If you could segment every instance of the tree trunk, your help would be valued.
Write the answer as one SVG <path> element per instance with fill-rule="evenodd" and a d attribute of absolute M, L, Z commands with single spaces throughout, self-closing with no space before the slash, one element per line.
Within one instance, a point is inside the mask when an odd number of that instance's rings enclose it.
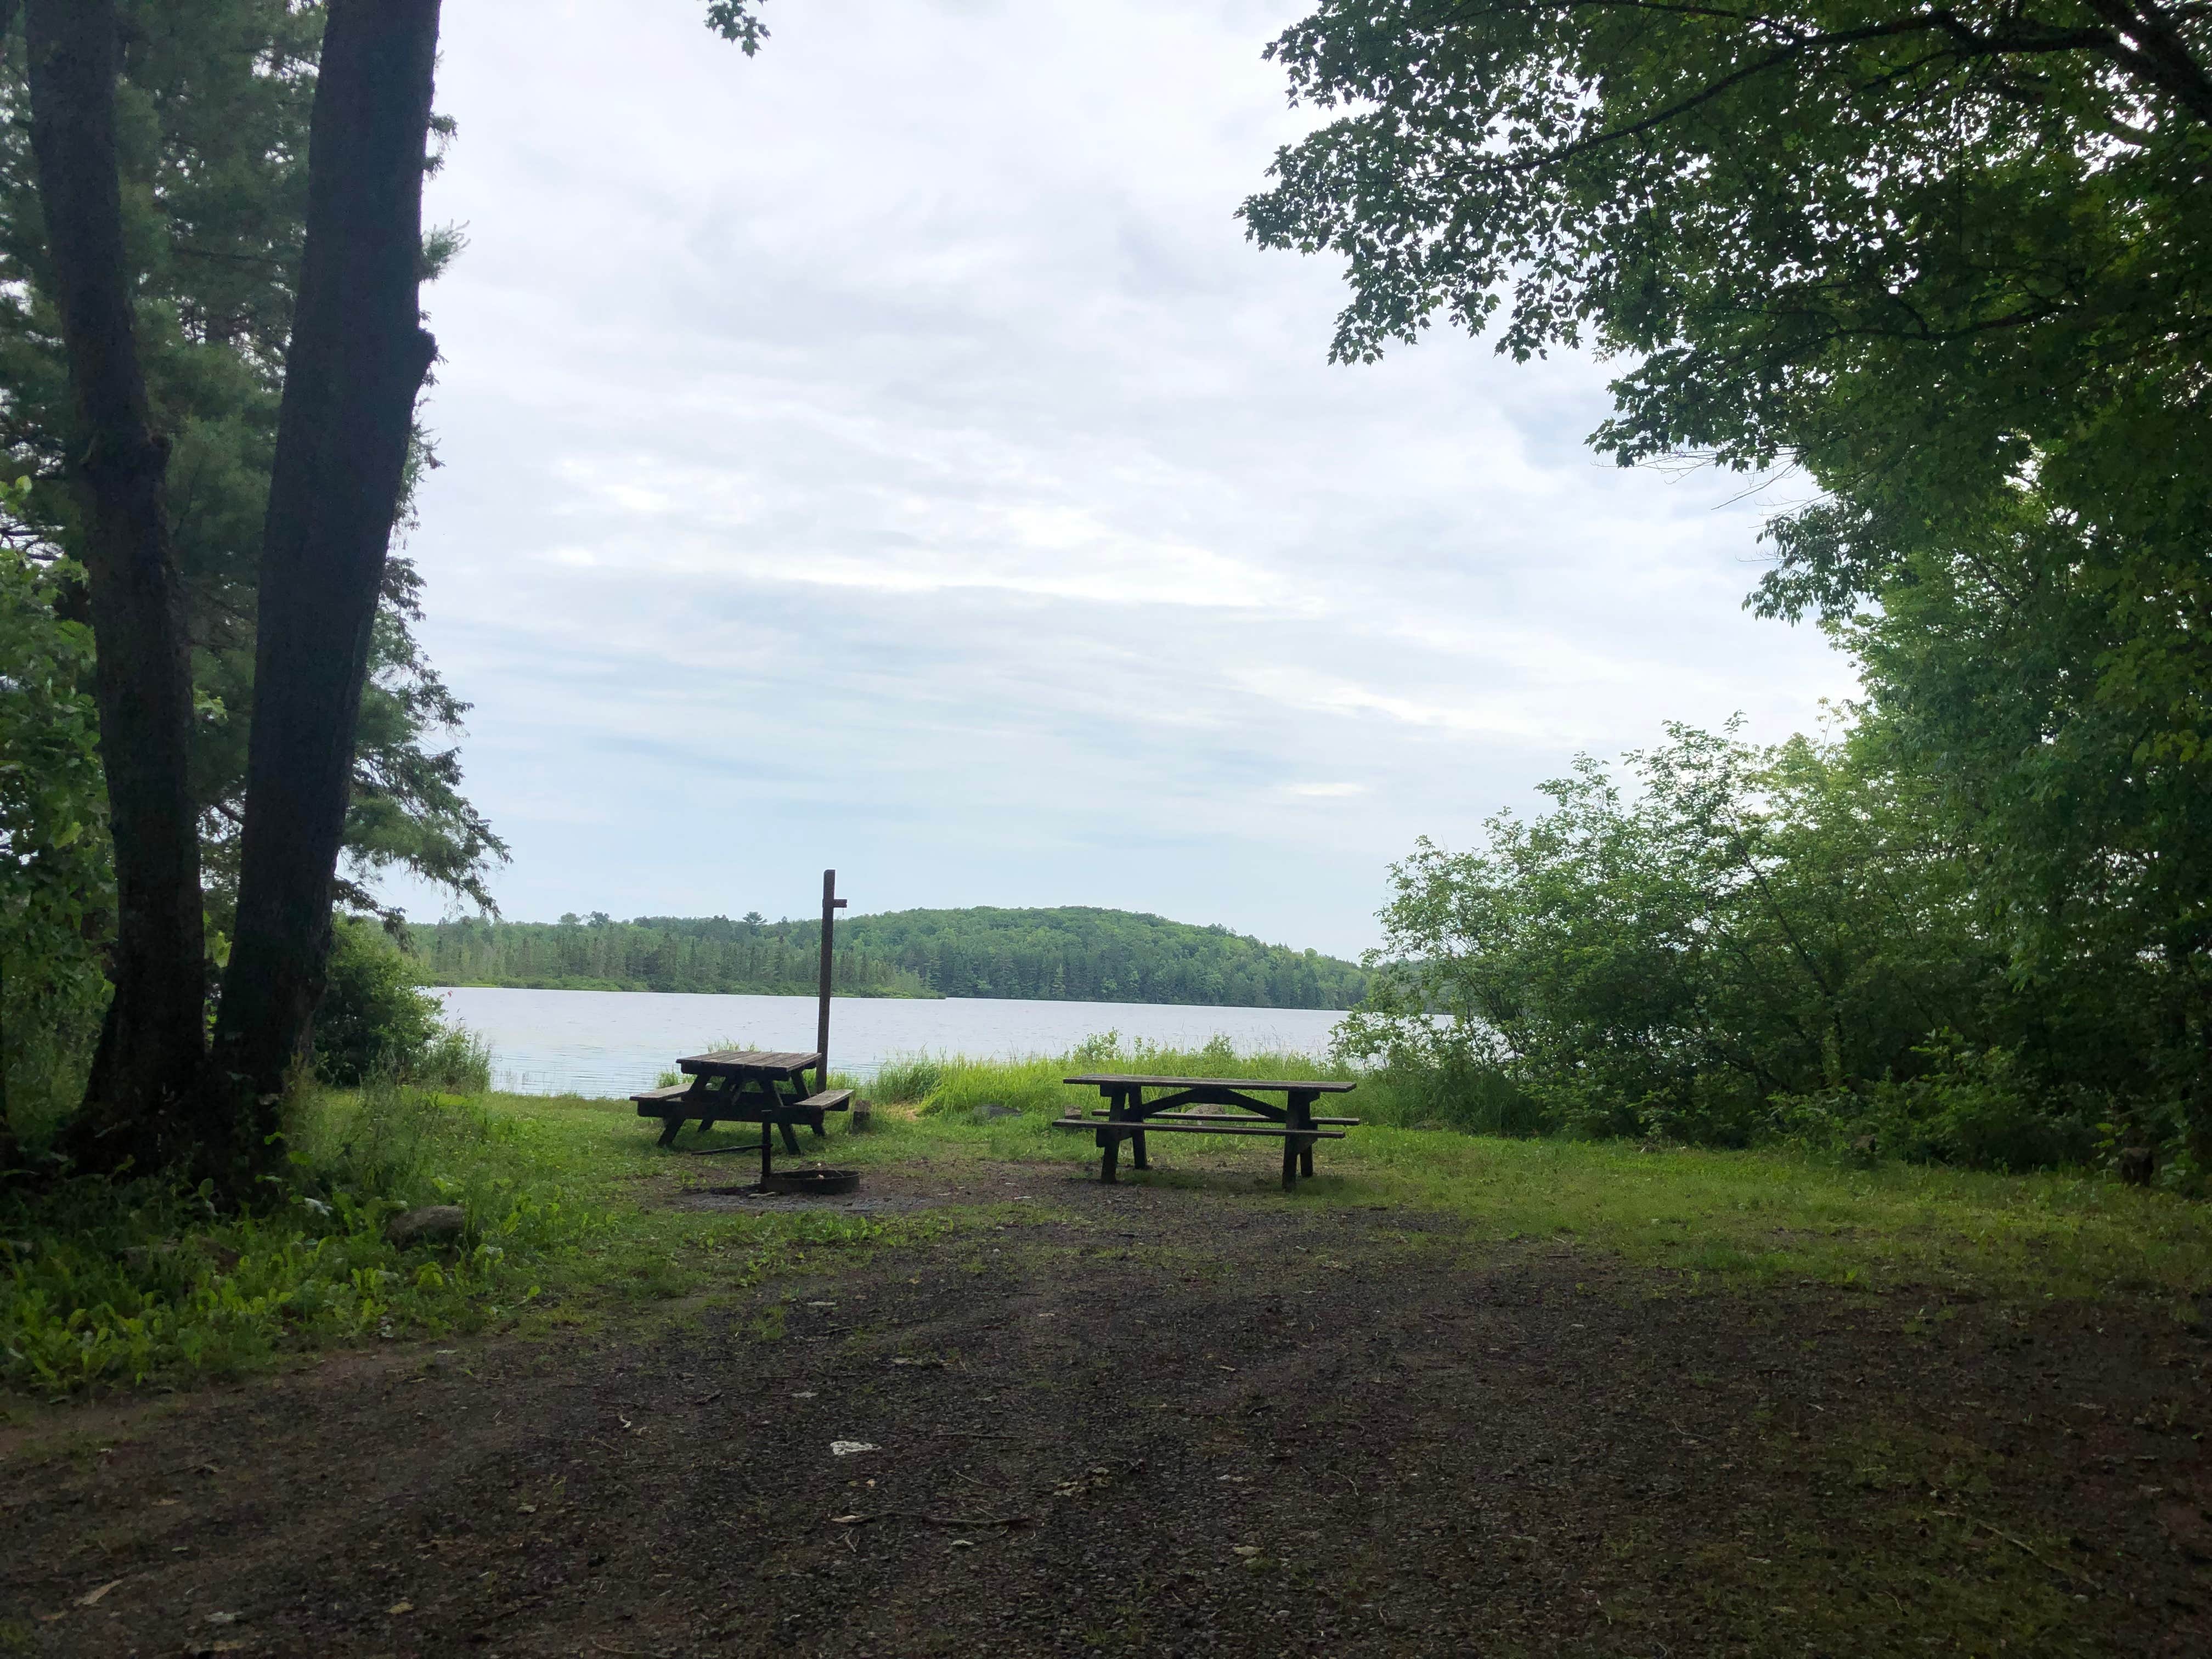
<path fill-rule="evenodd" d="M 96 654 L 95 686 L 118 896 L 111 1028 L 84 1106 L 64 1144 L 82 1165 L 111 1171 L 131 1161 L 147 1169 L 188 1157 L 209 1126 L 198 1120 L 205 1012 L 204 940 L 198 840 L 188 774 L 194 708 L 182 587 L 168 534 L 163 495 L 168 444 L 155 433 L 136 342 L 130 272 L 123 239 L 115 136 L 115 88 L 120 59 L 114 0 L 31 0 L 26 17 L 33 146 L 47 234 L 50 287 L 59 314 L 77 423 L 72 471 L 88 506 L 86 560 Z"/>
<path fill-rule="evenodd" d="M 422 204 L 440 0 L 330 0 L 312 127 L 306 243 L 265 524 L 236 932 L 217 1023 L 211 1085 L 238 1114 L 247 1156 L 263 1162 L 293 1070 L 305 1057 L 325 979 L 335 870 L 349 802 L 356 722 L 386 555 L 402 495 L 416 398 L 436 350 L 419 317 Z"/>

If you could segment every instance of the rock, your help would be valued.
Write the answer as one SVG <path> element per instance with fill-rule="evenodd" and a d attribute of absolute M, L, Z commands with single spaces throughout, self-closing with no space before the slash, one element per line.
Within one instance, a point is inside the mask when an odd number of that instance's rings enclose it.
<path fill-rule="evenodd" d="M 854 1134 L 864 1134 L 871 1132 L 872 1126 L 872 1104 L 867 1100 L 857 1097 L 850 1103 L 849 1110 L 848 1132 Z"/>
<path fill-rule="evenodd" d="M 997 1119 L 1020 1116 L 1020 1109 L 997 1103 L 983 1103 L 974 1108 L 971 1113 L 971 1120 L 981 1124 Z"/>
<path fill-rule="evenodd" d="M 394 1217 L 386 1225 L 386 1237 L 390 1243 L 403 1249 L 426 1243 L 450 1243 L 459 1239 L 467 1229 L 467 1215 L 459 1206 L 442 1205 L 420 1207 Z"/>
<path fill-rule="evenodd" d="M 2148 1185 L 2151 1180 L 2155 1168 L 2154 1153 L 2151 1148 L 2141 1146 L 2122 1148 L 2118 1154 L 2118 1172 L 2123 1182 L 2132 1185 Z"/>

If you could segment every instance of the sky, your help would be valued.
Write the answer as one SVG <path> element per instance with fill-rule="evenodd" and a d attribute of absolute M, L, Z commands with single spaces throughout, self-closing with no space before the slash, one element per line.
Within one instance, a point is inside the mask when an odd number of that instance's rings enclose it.
<path fill-rule="evenodd" d="M 472 711 L 462 744 L 469 792 L 514 851 L 492 887 L 505 915 L 811 914 L 830 866 L 856 913 L 923 906 L 1096 904 L 1148 911 L 1348 955 L 1376 942 L 1389 865 L 1422 836 L 1459 848 L 1584 750 L 1607 756 L 1658 740 L 1668 719 L 1715 726 L 1739 711 L 1759 739 L 1810 728 L 1854 680 L 1817 631 L 1752 618 L 1740 605 L 1763 567 L 1757 526 L 1781 498 L 1729 474 L 1615 469 L 1583 441 L 1607 410 L 1607 366 L 1571 354 L 1523 366 L 1441 331 L 1370 367 L 1326 361 L 1343 281 L 1335 262 L 1256 249 L 1233 216 L 1282 143 L 1311 126 L 1262 48 L 1305 8 L 1291 0 L 772 0 L 770 42 L 751 60 L 703 28 L 703 0 L 475 0 L 447 9 L 438 102 L 459 127 L 426 210 L 465 229 L 467 249 L 425 298 L 444 355 L 423 411 L 440 452 L 406 547 L 427 577 L 428 653 Z M 450 913 L 448 900 L 398 885 L 418 920 Z"/>

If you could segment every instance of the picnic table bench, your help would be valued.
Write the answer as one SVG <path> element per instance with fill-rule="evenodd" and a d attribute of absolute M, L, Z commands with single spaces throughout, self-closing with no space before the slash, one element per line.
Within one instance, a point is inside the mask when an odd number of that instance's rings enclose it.
<path fill-rule="evenodd" d="M 1349 1081 L 1209 1079 L 1092 1073 L 1064 1079 L 1068 1085 L 1096 1086 L 1103 1098 L 1103 1106 L 1054 1119 L 1051 1127 L 1091 1131 L 1101 1151 L 1101 1181 L 1116 1182 L 1120 1144 L 1131 1142 L 1133 1168 L 1148 1169 L 1146 1136 L 1157 1133 L 1229 1134 L 1280 1139 L 1282 1146 L 1282 1185 L 1291 1191 L 1299 1177 L 1313 1176 L 1313 1145 L 1320 1139 L 1346 1139 L 1345 1130 L 1359 1123 L 1357 1118 L 1315 1115 L 1313 1107 L 1322 1095 L 1348 1093 L 1357 1085 Z M 1276 1106 L 1255 1097 L 1265 1094 L 1282 1094 L 1285 1103 Z M 1195 1107 L 1234 1107 L 1234 1111 L 1192 1110 Z M 1167 1091 L 1147 1101 L 1147 1090 Z"/>
<path fill-rule="evenodd" d="M 657 1145 L 672 1146 L 687 1121 L 696 1117 L 702 1136 L 719 1122 L 757 1123 L 762 1128 L 759 1146 L 715 1150 L 736 1152 L 758 1150 L 763 1182 L 772 1174 L 772 1132 L 780 1133 L 787 1152 L 799 1152 L 794 1127 L 804 1123 L 819 1138 L 825 1136 L 824 1114 L 849 1109 L 853 1091 L 823 1089 L 823 1055 L 818 1052 L 722 1050 L 678 1059 L 677 1067 L 690 1081 L 633 1095 L 639 1116 L 660 1119 L 665 1127 Z M 817 1085 L 811 1094 L 805 1091 L 803 1078 L 812 1070 Z"/>

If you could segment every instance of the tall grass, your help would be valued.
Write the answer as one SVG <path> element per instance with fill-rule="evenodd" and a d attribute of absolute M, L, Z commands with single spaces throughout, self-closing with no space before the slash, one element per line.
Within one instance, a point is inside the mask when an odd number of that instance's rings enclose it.
<path fill-rule="evenodd" d="M 871 1081 L 857 1085 L 873 1099 L 918 1105 L 926 1115 L 963 1113 L 993 1104 L 1048 1116 L 1097 1101 L 1095 1088 L 1065 1085 L 1065 1077 L 1084 1073 L 1119 1072 L 1180 1077 L 1248 1078 L 1255 1080 L 1342 1080 L 1355 1084 L 1354 1094 L 1340 1102 L 1345 1115 L 1389 1127 L 1451 1128 L 1470 1133 L 1519 1136 L 1539 1133 L 1543 1123 L 1539 1109 L 1495 1073 L 1445 1073 L 1406 1063 L 1369 1066 L 1340 1058 L 1277 1051 L 1239 1052 L 1224 1035 L 1194 1048 L 1156 1044 L 1109 1030 L 1059 1055 L 987 1060 L 942 1054 L 903 1055 L 884 1061 Z"/>
<path fill-rule="evenodd" d="M 450 1094 L 483 1095 L 490 1090 L 493 1052 L 489 1040 L 464 1026 L 443 1025 L 409 1069 L 409 1081 Z"/>

